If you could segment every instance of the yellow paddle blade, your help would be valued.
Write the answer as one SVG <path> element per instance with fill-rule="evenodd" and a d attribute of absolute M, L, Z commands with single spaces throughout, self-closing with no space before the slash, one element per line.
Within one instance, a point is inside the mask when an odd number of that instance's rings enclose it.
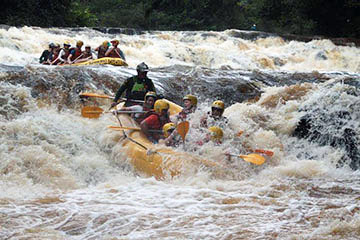
<path fill-rule="evenodd" d="M 250 154 L 246 155 L 239 155 L 237 156 L 248 162 L 258 165 L 262 165 L 266 160 L 264 157 L 258 154 Z"/>
<path fill-rule="evenodd" d="M 79 96 L 82 97 L 91 97 L 104 98 L 113 99 L 114 97 L 106 95 L 104 95 L 93 93 L 83 92 L 85 93 L 80 93 Z"/>
<path fill-rule="evenodd" d="M 178 124 L 176 130 L 177 128 L 177 131 L 182 138 L 184 142 L 185 141 L 185 137 L 189 130 L 189 123 L 188 121 L 185 121 L 181 122 Z"/>
<path fill-rule="evenodd" d="M 90 118 L 99 118 L 100 116 L 104 111 L 102 108 L 95 106 L 86 106 L 81 109 L 81 114 L 83 117 Z"/>

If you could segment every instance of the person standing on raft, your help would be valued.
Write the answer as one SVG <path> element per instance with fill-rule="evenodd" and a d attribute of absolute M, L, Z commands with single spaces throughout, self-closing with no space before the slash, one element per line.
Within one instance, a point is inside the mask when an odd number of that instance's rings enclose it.
<path fill-rule="evenodd" d="M 117 92 L 115 96 L 114 101 L 111 105 L 111 107 L 115 107 L 118 103 L 118 101 L 124 92 L 125 92 L 126 98 L 125 107 L 131 106 L 137 104 L 136 101 L 132 101 L 132 100 L 143 101 L 147 92 L 154 92 L 156 93 L 154 84 L 153 84 L 152 80 L 147 77 L 147 72 L 149 71 L 149 67 L 144 62 L 137 65 L 137 75 L 129 78 L 123 83 Z"/>

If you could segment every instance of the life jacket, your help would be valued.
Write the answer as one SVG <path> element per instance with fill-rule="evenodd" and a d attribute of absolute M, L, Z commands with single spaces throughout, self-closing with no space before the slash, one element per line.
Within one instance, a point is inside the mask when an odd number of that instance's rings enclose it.
<path fill-rule="evenodd" d="M 67 59 L 70 53 L 70 50 L 65 50 L 64 48 L 60 49 L 59 54 L 60 54 L 63 49 L 64 51 L 63 50 L 64 54 L 61 56 L 59 57 L 61 58 L 60 61 L 67 61 Z"/>
<path fill-rule="evenodd" d="M 71 52 L 73 52 L 72 55 L 73 56 L 69 59 L 72 61 L 73 61 L 79 57 L 82 53 L 81 49 L 76 47 L 77 48 L 71 48 L 69 51 L 69 56 Z"/>
<path fill-rule="evenodd" d="M 154 110 L 153 109 L 145 108 L 143 106 L 143 111 L 146 111 L 146 113 L 139 114 L 136 118 L 134 118 L 136 122 L 140 124 L 142 121 L 151 115 L 154 114 Z"/>
<path fill-rule="evenodd" d="M 50 60 L 53 61 L 58 58 L 60 50 L 56 51 L 54 51 Z M 57 65 L 60 61 L 60 59 L 59 59 L 53 63 L 53 65 Z"/>
<path fill-rule="evenodd" d="M 148 89 L 151 87 L 146 82 L 151 80 L 146 78 L 141 80 L 141 82 L 138 81 L 140 81 L 137 76 L 133 76 L 131 80 L 132 81 L 129 86 L 129 87 L 126 92 L 126 98 L 131 99 L 139 100 L 143 100 L 145 97 L 146 93 L 153 89 Z"/>
<path fill-rule="evenodd" d="M 44 50 L 40 58 L 39 62 L 42 63 L 46 62 L 49 58 L 50 52 L 49 50 Z"/>
<path fill-rule="evenodd" d="M 51 61 L 55 58 L 53 58 L 54 54 L 54 52 L 50 51 L 48 58 L 49 61 Z"/>
<path fill-rule="evenodd" d="M 207 112 L 208 116 L 206 120 L 207 127 L 208 126 L 217 126 L 221 128 L 225 128 L 228 124 L 228 119 L 225 117 L 224 116 L 216 117 L 211 114 L 211 112 Z"/>
<path fill-rule="evenodd" d="M 114 47 L 114 50 L 110 52 L 110 54 L 106 57 L 117 58 L 121 58 L 120 55 L 120 49 L 116 47 L 115 49 Z"/>
<path fill-rule="evenodd" d="M 149 128 L 149 130 L 162 130 L 162 129 L 165 124 L 170 122 L 169 116 L 167 116 L 167 118 L 163 120 L 161 120 L 161 118 L 159 114 L 154 111 L 152 111 L 150 115 L 148 117 L 152 116 L 153 115 L 157 116 L 157 121 L 158 121 L 156 125 L 152 126 L 148 126 Z M 152 138 L 158 141 L 163 135 L 164 134 L 153 132 L 150 133 L 150 134 Z"/>
<path fill-rule="evenodd" d="M 140 81 L 137 76 L 134 76 L 127 79 L 124 84 L 121 85 L 116 94 L 114 100 L 115 101 L 119 100 L 119 99 L 125 90 L 125 96 L 128 100 L 125 103 L 125 107 L 126 107 L 138 104 L 133 101 L 130 100 L 138 100 L 143 101 L 147 92 L 152 91 L 156 91 L 152 81 L 148 78 L 147 77 L 141 80 L 141 83 L 137 83 L 137 84 L 138 85 L 134 86 L 136 82 Z"/>
<path fill-rule="evenodd" d="M 98 49 L 98 59 L 101 58 L 105 57 L 105 54 L 108 49 L 108 47 L 105 47 L 101 45 Z"/>
<path fill-rule="evenodd" d="M 81 56 L 82 59 L 92 57 L 92 53 L 90 52 L 83 51 L 82 54 L 82 58 Z"/>
<path fill-rule="evenodd" d="M 188 115 L 195 112 L 195 107 L 193 106 L 192 105 L 190 109 L 182 109 L 182 111 L 178 113 L 177 118 L 179 120 L 184 121 L 186 120 Z"/>

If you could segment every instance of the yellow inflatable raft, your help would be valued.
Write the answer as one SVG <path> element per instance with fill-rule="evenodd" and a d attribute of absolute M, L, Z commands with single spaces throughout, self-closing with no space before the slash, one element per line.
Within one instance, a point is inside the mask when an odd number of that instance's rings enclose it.
<path fill-rule="evenodd" d="M 115 58 L 105 57 L 99 59 L 91 60 L 84 62 L 72 64 L 72 66 L 76 66 L 93 65 L 102 65 L 107 64 L 117 66 L 128 66 L 128 64 L 123 60 L 119 58 Z"/>
<path fill-rule="evenodd" d="M 153 176 L 157 179 L 162 179 L 175 176 L 187 172 L 191 174 L 201 165 L 208 167 L 218 167 L 217 163 L 203 159 L 197 157 L 181 150 L 168 147 L 162 144 L 152 144 L 141 131 L 135 130 L 123 130 L 118 132 L 122 135 L 121 140 L 120 140 L 126 155 L 127 155 L 131 164 L 135 169 L 139 173 L 146 176 Z M 122 126 L 139 128 L 139 125 L 127 114 L 118 114 L 117 116 L 119 124 Z M 170 115 L 175 114 L 181 111 L 181 107 L 169 101 L 170 107 Z"/>

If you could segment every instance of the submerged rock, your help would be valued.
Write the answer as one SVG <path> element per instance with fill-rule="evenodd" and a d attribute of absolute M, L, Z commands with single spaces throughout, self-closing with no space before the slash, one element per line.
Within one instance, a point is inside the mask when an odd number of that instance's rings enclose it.
<path fill-rule="evenodd" d="M 352 115 L 347 111 L 337 111 L 332 113 L 328 113 L 323 110 L 319 109 L 311 113 L 303 116 L 298 123 L 296 128 L 293 133 L 293 136 L 306 139 L 312 142 L 315 142 L 321 145 L 328 145 L 339 149 L 343 149 L 346 153 L 342 160 L 336 166 L 342 166 L 346 163 L 348 163 L 351 169 L 356 170 L 360 168 L 360 156 L 359 139 L 355 131 L 349 127 L 348 122 L 352 120 Z"/>

